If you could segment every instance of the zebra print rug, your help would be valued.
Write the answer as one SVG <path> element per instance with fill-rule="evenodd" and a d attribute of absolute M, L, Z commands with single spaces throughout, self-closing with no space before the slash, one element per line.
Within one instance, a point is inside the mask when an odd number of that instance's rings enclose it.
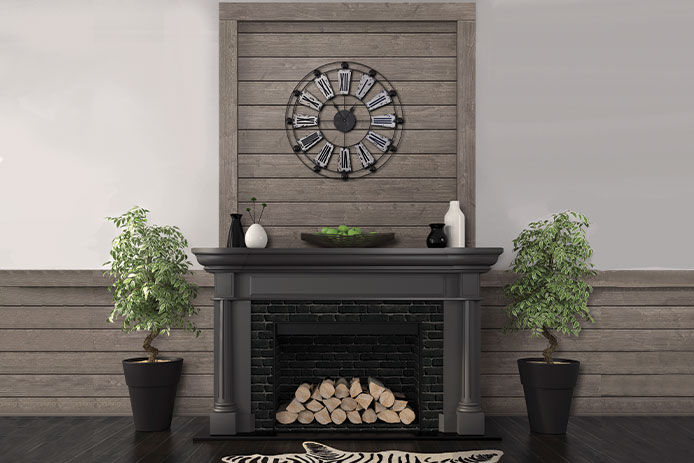
<path fill-rule="evenodd" d="M 446 453 L 413 453 L 397 451 L 387 451 L 372 453 L 343 451 L 315 442 L 303 442 L 306 453 L 302 454 L 286 454 L 270 456 L 259 455 L 235 456 L 228 456 L 221 459 L 226 463 L 474 463 L 485 462 L 492 463 L 499 462 L 504 452 L 497 450 L 481 450 Z"/>

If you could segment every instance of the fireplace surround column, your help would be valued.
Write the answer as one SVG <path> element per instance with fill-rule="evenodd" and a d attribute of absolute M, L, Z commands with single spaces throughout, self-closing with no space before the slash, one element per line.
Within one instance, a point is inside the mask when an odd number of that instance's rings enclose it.
<path fill-rule="evenodd" d="M 460 400 L 456 409 L 456 415 L 457 419 L 456 430 L 459 435 L 484 434 L 484 415 L 481 406 L 479 381 L 471 378 L 480 378 L 481 333 L 480 300 L 466 300 L 463 305 L 462 324 L 461 328 L 463 349 L 461 357 L 461 370 L 462 374 L 461 381 L 462 386 Z"/>

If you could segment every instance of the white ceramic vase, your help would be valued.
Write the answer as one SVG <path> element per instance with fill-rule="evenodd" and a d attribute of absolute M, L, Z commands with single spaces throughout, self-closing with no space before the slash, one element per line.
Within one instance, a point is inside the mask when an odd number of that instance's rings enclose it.
<path fill-rule="evenodd" d="M 245 243 L 247 248 L 265 248 L 268 240 L 266 231 L 264 229 L 260 224 L 254 223 L 247 230 L 245 234 Z"/>
<path fill-rule="evenodd" d="M 465 217 L 462 211 L 461 212 L 459 201 L 450 201 L 449 205 L 449 209 L 445 215 L 444 220 L 445 225 L 444 229 L 447 239 L 447 247 L 465 247 Z"/>

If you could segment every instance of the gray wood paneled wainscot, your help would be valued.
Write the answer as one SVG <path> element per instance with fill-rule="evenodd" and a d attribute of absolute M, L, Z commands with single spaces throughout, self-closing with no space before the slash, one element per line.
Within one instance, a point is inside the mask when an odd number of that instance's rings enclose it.
<path fill-rule="evenodd" d="M 219 233 L 220 245 L 225 245 L 231 213 L 245 210 L 252 196 L 271 203 L 262 219 L 272 247 L 303 247 L 299 233 L 343 223 L 373 231 L 396 233 L 395 247 L 423 247 L 430 222 L 441 222 L 451 200 L 458 199 L 467 218 L 466 231 L 467 246 L 475 246 L 475 100 L 475 3 L 286 3 L 269 5 L 261 3 L 220 3 L 220 180 Z M 301 78 L 323 64 L 352 60 L 374 68 L 390 81 L 401 99 L 405 122 L 398 150 L 383 168 L 366 177 L 345 182 L 320 176 L 305 167 L 292 151 L 285 132 L 285 108 L 294 87 Z"/>
<path fill-rule="evenodd" d="M 141 354 L 142 336 L 122 334 L 117 327 L 106 322 L 112 300 L 100 271 L 0 271 L 0 414 L 130 415 L 130 405 L 120 362 L 124 358 Z M 589 302 L 597 323 L 586 325 L 579 338 L 561 338 L 560 354 L 582 361 L 581 373 L 574 403 L 573 414 L 694 414 L 694 271 L 606 271 L 599 274 L 594 281 L 595 290 Z M 539 355 L 544 341 L 527 338 L 527 332 L 503 336 L 502 287 L 509 279 L 509 274 L 493 271 L 482 278 L 482 402 L 486 414 L 525 414 L 525 407 L 515 362 L 518 357 Z M 212 404 L 212 325 L 212 276 L 197 270 L 192 278 L 202 287 L 197 302 L 201 309 L 197 320 L 202 330 L 200 338 L 179 331 L 157 341 L 164 352 L 185 357 L 184 372 L 176 408 L 178 414 L 207 414 Z"/>

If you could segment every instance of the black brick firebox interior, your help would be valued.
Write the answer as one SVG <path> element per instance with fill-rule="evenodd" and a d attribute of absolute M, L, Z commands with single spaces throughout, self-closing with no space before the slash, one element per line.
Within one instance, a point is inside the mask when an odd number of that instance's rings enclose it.
<path fill-rule="evenodd" d="M 443 303 L 427 301 L 367 301 L 253 301 L 251 308 L 251 405 L 255 418 L 255 426 L 257 431 L 336 431 L 402 430 L 431 432 L 438 430 L 438 417 L 443 407 Z M 303 382 L 316 383 L 327 377 L 360 377 L 364 383 L 368 376 L 377 377 L 395 392 L 403 393 L 417 414 L 417 420 L 409 426 L 379 422 L 372 424 L 351 425 L 348 421 L 339 426 L 312 424 L 281 425 L 275 422 L 274 413 L 279 405 L 290 401 L 297 386 Z"/>

